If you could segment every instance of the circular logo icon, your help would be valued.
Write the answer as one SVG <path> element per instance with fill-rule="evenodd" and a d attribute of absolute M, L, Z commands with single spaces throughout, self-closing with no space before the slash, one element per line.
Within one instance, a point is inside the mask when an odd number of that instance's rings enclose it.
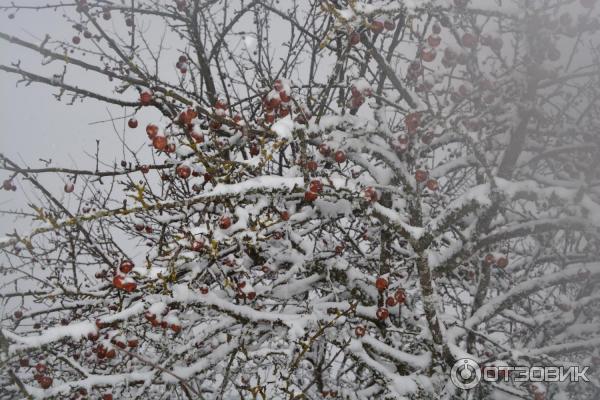
<path fill-rule="evenodd" d="M 453 366 L 451 372 L 451 379 L 453 384 L 458 388 L 466 390 L 471 389 L 478 385 L 481 379 L 481 371 L 477 362 L 471 359 L 463 358 L 465 359 L 459 359 Z"/>

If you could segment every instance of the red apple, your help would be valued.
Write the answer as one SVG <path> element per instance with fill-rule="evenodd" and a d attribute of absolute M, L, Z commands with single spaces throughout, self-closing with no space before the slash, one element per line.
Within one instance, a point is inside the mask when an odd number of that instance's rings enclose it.
<path fill-rule="evenodd" d="M 128 274 L 126 273 L 130 273 L 134 266 L 134 264 L 132 261 L 128 260 L 123 260 L 120 265 L 119 270 L 123 273 Z"/>
<path fill-rule="evenodd" d="M 330 155 L 331 151 L 331 150 L 327 144 L 323 143 L 319 145 L 319 151 L 322 155 L 326 157 Z"/>
<path fill-rule="evenodd" d="M 323 185 L 321 181 L 319 180 L 313 180 L 310 182 L 309 189 L 310 191 L 315 193 L 319 193 L 322 191 L 323 187 Z"/>
<path fill-rule="evenodd" d="M 420 169 L 415 172 L 415 179 L 418 183 L 422 183 L 426 181 L 428 178 L 428 172 L 423 170 L 420 170 Z"/>
<path fill-rule="evenodd" d="M 441 37 L 438 35 L 433 34 L 428 37 L 427 42 L 430 47 L 434 48 L 439 46 L 441 42 Z"/>
<path fill-rule="evenodd" d="M 389 316 L 389 310 L 388 312 L 387 308 L 381 307 L 377 310 L 376 315 L 376 317 L 380 320 L 382 321 L 388 318 Z"/>
<path fill-rule="evenodd" d="M 433 179 L 428 179 L 426 183 L 426 187 L 430 190 L 432 191 L 436 191 L 438 188 L 438 184 L 437 180 Z"/>
<path fill-rule="evenodd" d="M 406 293 L 404 289 L 402 288 L 398 288 L 395 293 L 394 296 L 395 299 L 398 304 L 404 304 L 404 303 L 406 299 Z"/>
<path fill-rule="evenodd" d="M 164 150 L 167 146 L 167 138 L 162 135 L 158 135 L 153 138 L 152 142 L 155 149 L 160 151 Z"/>
<path fill-rule="evenodd" d="M 43 376 L 39 378 L 38 382 L 43 389 L 47 389 L 51 387 L 53 382 L 53 378 L 47 376 Z"/>
<path fill-rule="evenodd" d="M 376 280 L 375 285 L 378 291 L 381 292 L 382 292 L 387 289 L 388 285 L 388 281 L 386 278 L 382 277 L 378 277 Z"/>
<path fill-rule="evenodd" d="M 157 125 L 150 123 L 152 124 L 148 124 L 146 128 L 146 132 L 149 139 L 152 140 L 158 135 L 158 129 L 159 129 Z"/>
<path fill-rule="evenodd" d="M 431 48 L 423 48 L 421 51 L 421 59 L 425 62 L 432 62 L 436 57 L 436 53 L 435 49 Z"/>
<path fill-rule="evenodd" d="M 152 92 L 150 92 L 146 90 L 145 90 L 141 93 L 140 94 L 140 104 L 141 102 L 143 106 L 147 106 L 151 104 L 149 103 L 152 103 Z"/>
<path fill-rule="evenodd" d="M 376 190 L 372 187 L 369 186 L 363 190 L 363 195 L 366 200 L 371 203 L 377 202 L 378 198 L 378 194 Z"/>
<path fill-rule="evenodd" d="M 219 227 L 222 229 L 227 229 L 231 226 L 232 222 L 230 217 L 226 216 L 222 216 L 219 222 Z"/>
<path fill-rule="evenodd" d="M 190 177 L 191 173 L 191 169 L 188 165 L 182 164 L 181 164 L 176 168 L 176 172 L 179 177 L 183 179 L 187 179 Z"/>
<path fill-rule="evenodd" d="M 500 268 L 505 268 L 508 264 L 508 259 L 505 257 L 501 257 L 496 260 L 496 265 Z"/>
<path fill-rule="evenodd" d="M 383 21 L 379 20 L 375 20 L 371 22 L 370 27 L 371 31 L 376 34 L 377 34 L 381 33 L 384 29 L 384 25 Z"/>
<path fill-rule="evenodd" d="M 335 161 L 339 164 L 340 164 L 346 161 L 346 156 L 344 152 L 340 150 L 337 150 L 334 155 Z"/>

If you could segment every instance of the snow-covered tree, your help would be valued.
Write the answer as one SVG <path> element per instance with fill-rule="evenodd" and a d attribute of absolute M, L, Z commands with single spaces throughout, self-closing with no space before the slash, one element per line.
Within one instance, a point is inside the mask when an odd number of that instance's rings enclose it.
<path fill-rule="evenodd" d="M 0 39 L 38 53 L 42 63 L 32 66 L 17 60 L 0 68 L 26 85 L 46 84 L 57 99 L 77 107 L 81 100 L 122 111 L 110 121 L 124 143 L 111 160 L 92 159 L 90 169 L 67 169 L 59 162 L 30 166 L 0 154 L 5 199 L 14 190 L 30 192 L 31 203 L 10 211 L 19 220 L 0 241 L 3 303 L 0 340 L 0 391 L 8 398 L 195 399 L 457 399 L 461 398 L 594 399 L 600 395 L 598 370 L 590 369 L 591 383 L 484 383 L 466 393 L 450 382 L 452 364 L 465 356 L 485 365 L 599 365 L 600 353 L 600 120 L 600 2 L 593 0 L 465 0 L 421 2 L 412 0 L 83 0 L 47 4 L 16 2 L 0 6 L 11 24 L 26 26 L 29 13 L 39 12 L 73 28 L 67 39 L 50 33 L 41 43 L 0 31 Z"/>

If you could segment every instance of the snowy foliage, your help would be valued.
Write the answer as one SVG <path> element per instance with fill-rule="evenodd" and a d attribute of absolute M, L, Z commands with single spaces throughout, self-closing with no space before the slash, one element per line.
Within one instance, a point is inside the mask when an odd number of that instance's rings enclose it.
<path fill-rule="evenodd" d="M 0 6 L 23 27 L 32 8 L 73 25 L 76 37 L 35 43 L 0 31 L 0 39 L 37 51 L 43 57 L 46 74 L 22 64 L 0 65 L 0 69 L 29 83 L 49 85 L 60 101 L 88 100 L 128 109 L 128 136 L 144 137 L 145 147 L 126 146 L 127 158 L 113 168 L 65 169 L 58 166 L 24 167 L 3 154 L 0 159 L 6 197 L 18 182 L 42 199 L 13 212 L 22 219 L 0 241 L 3 300 L 0 390 L 11 398 L 196 399 L 443 399 L 478 398 L 593 399 L 600 394 L 598 370 L 592 369 L 592 382 L 551 384 L 487 383 L 466 394 L 452 385 L 449 373 L 455 361 L 465 356 L 486 365 L 600 365 L 600 168 L 600 69 L 598 32 L 600 1 L 366 1 L 360 0 L 286 1 L 147 0 L 116 2 L 82 0 L 54 7 Z M 48 174 L 61 176 L 66 187 L 43 184 Z M 76 81 L 80 68 L 97 79 Z M 78 199 L 66 207 L 65 196 Z"/>

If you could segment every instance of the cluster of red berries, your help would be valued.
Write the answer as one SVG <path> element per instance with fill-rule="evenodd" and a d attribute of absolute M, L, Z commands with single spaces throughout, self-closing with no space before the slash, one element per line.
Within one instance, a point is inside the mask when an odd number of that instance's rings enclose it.
<path fill-rule="evenodd" d="M 2 188 L 7 191 L 16 191 L 17 189 L 16 185 L 9 179 L 5 180 L 3 182 Z"/>
<path fill-rule="evenodd" d="M 425 183 L 425 185 L 429 190 L 433 191 L 437 191 L 438 187 L 439 187 L 438 183 L 436 179 L 430 178 L 428 172 L 424 170 L 419 169 L 415 171 L 415 179 L 418 184 L 422 184 Z"/>
<path fill-rule="evenodd" d="M 372 32 L 376 34 L 381 34 L 384 30 L 391 31 L 395 29 L 395 23 L 391 20 L 387 18 L 377 17 L 372 20 L 369 27 Z"/>
<path fill-rule="evenodd" d="M 222 216 L 219 221 L 219 227 L 224 230 L 229 228 L 232 224 L 232 221 L 230 217 L 228 216 Z"/>
<path fill-rule="evenodd" d="M 316 200 L 318 197 L 319 193 L 321 193 L 323 189 L 323 185 L 321 181 L 316 179 L 310 182 L 308 190 L 305 192 L 304 196 L 304 200 L 308 202 L 312 202 Z"/>
<path fill-rule="evenodd" d="M 223 99 L 216 99 L 214 106 L 214 115 L 221 118 L 225 118 L 228 107 L 227 102 Z M 214 130 L 220 129 L 222 125 L 221 121 L 213 117 L 210 122 L 210 127 Z"/>
<path fill-rule="evenodd" d="M 347 158 L 345 152 L 341 150 L 338 150 L 334 152 L 333 153 L 331 149 L 327 144 L 323 143 L 319 145 L 319 151 L 321 155 L 325 157 L 330 157 L 332 154 L 334 159 L 338 164 L 341 164 L 345 162 Z"/>
<path fill-rule="evenodd" d="M 404 304 L 406 300 L 406 291 L 402 288 L 398 288 L 393 296 L 388 296 L 385 301 L 386 307 L 381 307 L 377 309 L 376 316 L 381 322 L 389 317 L 389 311 L 387 307 L 393 307 L 399 304 Z M 389 283 L 387 279 L 383 277 L 378 277 L 375 282 L 375 286 L 380 293 L 384 292 L 389 288 Z"/>
<path fill-rule="evenodd" d="M 144 231 L 149 234 L 153 233 L 153 229 L 152 227 L 148 225 L 144 225 L 143 223 L 135 223 L 134 225 L 134 229 L 139 232 L 140 232 Z"/>
<path fill-rule="evenodd" d="M 182 326 L 178 323 L 173 323 L 169 324 L 165 319 L 159 319 L 153 312 L 147 311 L 144 315 L 145 319 L 154 327 L 161 327 L 162 329 L 166 329 L 170 328 L 175 334 L 181 332 Z M 168 312 L 168 309 L 165 309 L 162 314 L 166 316 Z"/>
<path fill-rule="evenodd" d="M 115 288 L 123 290 L 127 292 L 132 292 L 136 290 L 137 286 L 136 282 L 132 278 L 128 276 L 129 272 L 133 269 L 134 265 L 130 260 L 123 260 L 119 267 L 119 271 L 116 272 L 113 281 L 113 285 Z"/>
<path fill-rule="evenodd" d="M 290 114 L 290 104 L 291 99 L 289 91 L 289 87 L 286 86 L 282 80 L 278 79 L 274 82 L 271 92 L 270 90 L 262 99 L 262 105 L 265 113 L 264 120 L 266 124 L 273 124 L 277 117 L 283 118 Z"/>
<path fill-rule="evenodd" d="M 508 260 L 507 257 L 499 257 L 497 260 L 493 254 L 489 253 L 484 257 L 483 261 L 483 265 L 487 267 L 494 265 L 502 269 L 506 268 L 508 264 Z"/>
<path fill-rule="evenodd" d="M 355 85 L 351 85 L 351 97 L 348 103 L 348 106 L 350 109 L 355 111 L 359 109 L 362 104 L 364 103 L 365 97 L 372 97 L 372 89 L 367 86 L 363 88 L 359 88 Z"/>
<path fill-rule="evenodd" d="M 241 299 L 247 299 L 251 301 L 255 299 L 256 297 L 256 292 L 252 290 L 244 290 L 247 288 L 247 284 L 245 281 L 241 281 L 237 283 L 236 290 L 236 298 Z"/>
<path fill-rule="evenodd" d="M 108 348 L 106 347 L 101 343 L 92 349 L 92 352 L 96 354 L 96 355 L 99 360 L 108 359 L 110 360 L 115 358 L 116 356 L 116 350 L 113 348 Z"/>
<path fill-rule="evenodd" d="M 181 55 L 180 57 L 179 55 L 178 61 L 176 64 L 176 68 L 179 69 L 180 73 L 183 75 L 187 73 L 188 67 L 188 60 L 186 56 L 185 55 Z"/>
<path fill-rule="evenodd" d="M 370 186 L 368 187 L 367 187 L 363 190 L 362 195 L 365 200 L 370 203 L 374 203 L 378 200 L 379 196 L 378 192 L 372 187 Z"/>

